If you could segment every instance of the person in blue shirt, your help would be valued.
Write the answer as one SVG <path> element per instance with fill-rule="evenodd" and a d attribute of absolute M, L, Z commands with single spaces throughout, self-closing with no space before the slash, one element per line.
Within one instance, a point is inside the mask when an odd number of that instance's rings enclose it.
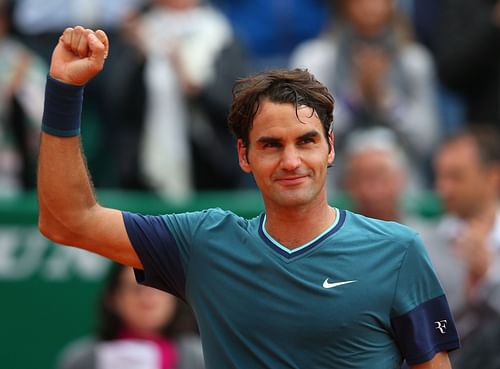
<path fill-rule="evenodd" d="M 237 140 L 237 153 L 241 170 L 253 175 L 262 195 L 266 211 L 254 219 L 244 219 L 231 212 L 217 209 L 160 216 L 145 216 L 103 207 L 96 200 L 80 146 L 79 126 L 84 84 L 103 68 L 108 48 L 105 32 L 76 27 L 66 29 L 54 51 L 47 83 L 39 162 L 38 186 L 40 231 L 55 242 L 82 248 L 135 268 L 137 281 L 169 292 L 188 302 L 192 307 L 199 326 L 207 368 L 399 368 L 404 359 L 412 368 L 450 368 L 447 352 L 459 347 L 459 340 L 444 293 L 418 235 L 406 226 L 369 218 L 329 206 L 325 187 L 327 168 L 334 162 L 333 98 L 326 88 L 304 69 L 266 71 L 237 81 L 228 123 Z"/>

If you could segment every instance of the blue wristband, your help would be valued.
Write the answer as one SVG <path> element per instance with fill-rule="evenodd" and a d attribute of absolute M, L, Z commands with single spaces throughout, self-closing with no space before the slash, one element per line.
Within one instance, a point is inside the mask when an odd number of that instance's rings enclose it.
<path fill-rule="evenodd" d="M 64 83 L 47 76 L 45 95 L 44 111 L 42 121 L 42 131 L 54 136 L 69 137 L 80 135 L 81 114 L 82 108 L 84 86 L 77 86 Z"/>

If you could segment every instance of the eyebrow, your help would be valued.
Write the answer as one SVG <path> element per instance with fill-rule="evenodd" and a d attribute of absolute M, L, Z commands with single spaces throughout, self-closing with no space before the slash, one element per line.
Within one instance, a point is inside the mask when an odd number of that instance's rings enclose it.
<path fill-rule="evenodd" d="M 281 139 L 277 137 L 269 136 L 262 136 L 256 140 L 257 143 L 262 144 L 276 144 L 281 142 Z M 312 131 L 307 132 L 296 139 L 298 141 L 300 141 L 308 139 L 315 138 L 319 136 L 319 132 L 315 130 L 310 130 Z"/>
<path fill-rule="evenodd" d="M 256 142 L 260 144 L 275 144 L 280 142 L 281 140 L 278 138 L 270 136 L 263 136 L 259 138 L 258 138 Z"/>
<path fill-rule="evenodd" d="M 302 135 L 297 139 L 300 140 L 315 138 L 318 136 L 319 136 L 319 132 L 315 130 L 311 131 L 310 131 Z"/>

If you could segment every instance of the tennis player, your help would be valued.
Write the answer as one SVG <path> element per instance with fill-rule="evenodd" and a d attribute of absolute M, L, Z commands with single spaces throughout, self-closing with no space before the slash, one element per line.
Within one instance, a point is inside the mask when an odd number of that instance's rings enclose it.
<path fill-rule="evenodd" d="M 229 124 L 237 139 L 237 153 L 242 170 L 253 175 L 263 197 L 265 212 L 253 219 L 244 219 L 228 211 L 213 208 L 198 212 L 152 216 L 139 215 L 103 207 L 97 203 L 80 144 L 80 118 L 84 85 L 103 68 L 108 50 L 108 41 L 104 32 L 75 27 L 66 29 L 54 50 L 46 90 L 38 173 L 39 226 L 42 233 L 55 242 L 82 248 L 135 268 L 138 282 L 178 295 L 192 306 L 199 325 L 207 368 L 323 368 L 396 369 L 406 360 L 411 368 L 450 368 L 447 352 L 459 347 L 459 340 L 445 295 L 418 235 L 412 230 L 400 224 L 371 219 L 328 205 L 325 185 L 327 169 L 334 161 L 333 98 L 324 86 L 305 70 L 280 70 L 261 73 L 236 82 Z"/>

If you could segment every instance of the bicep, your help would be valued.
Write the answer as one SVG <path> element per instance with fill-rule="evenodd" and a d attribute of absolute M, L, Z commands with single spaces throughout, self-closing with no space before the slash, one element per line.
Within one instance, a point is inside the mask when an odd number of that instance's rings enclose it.
<path fill-rule="evenodd" d="M 96 205 L 87 215 L 82 223 L 81 228 L 75 236 L 79 240 L 76 246 L 98 254 L 122 264 L 141 269 L 143 266 L 130 240 L 125 227 L 123 216 L 121 211 Z"/>
<path fill-rule="evenodd" d="M 410 366 L 411 369 L 451 369 L 451 366 L 447 352 L 438 352 L 432 359 L 426 362 Z"/>

